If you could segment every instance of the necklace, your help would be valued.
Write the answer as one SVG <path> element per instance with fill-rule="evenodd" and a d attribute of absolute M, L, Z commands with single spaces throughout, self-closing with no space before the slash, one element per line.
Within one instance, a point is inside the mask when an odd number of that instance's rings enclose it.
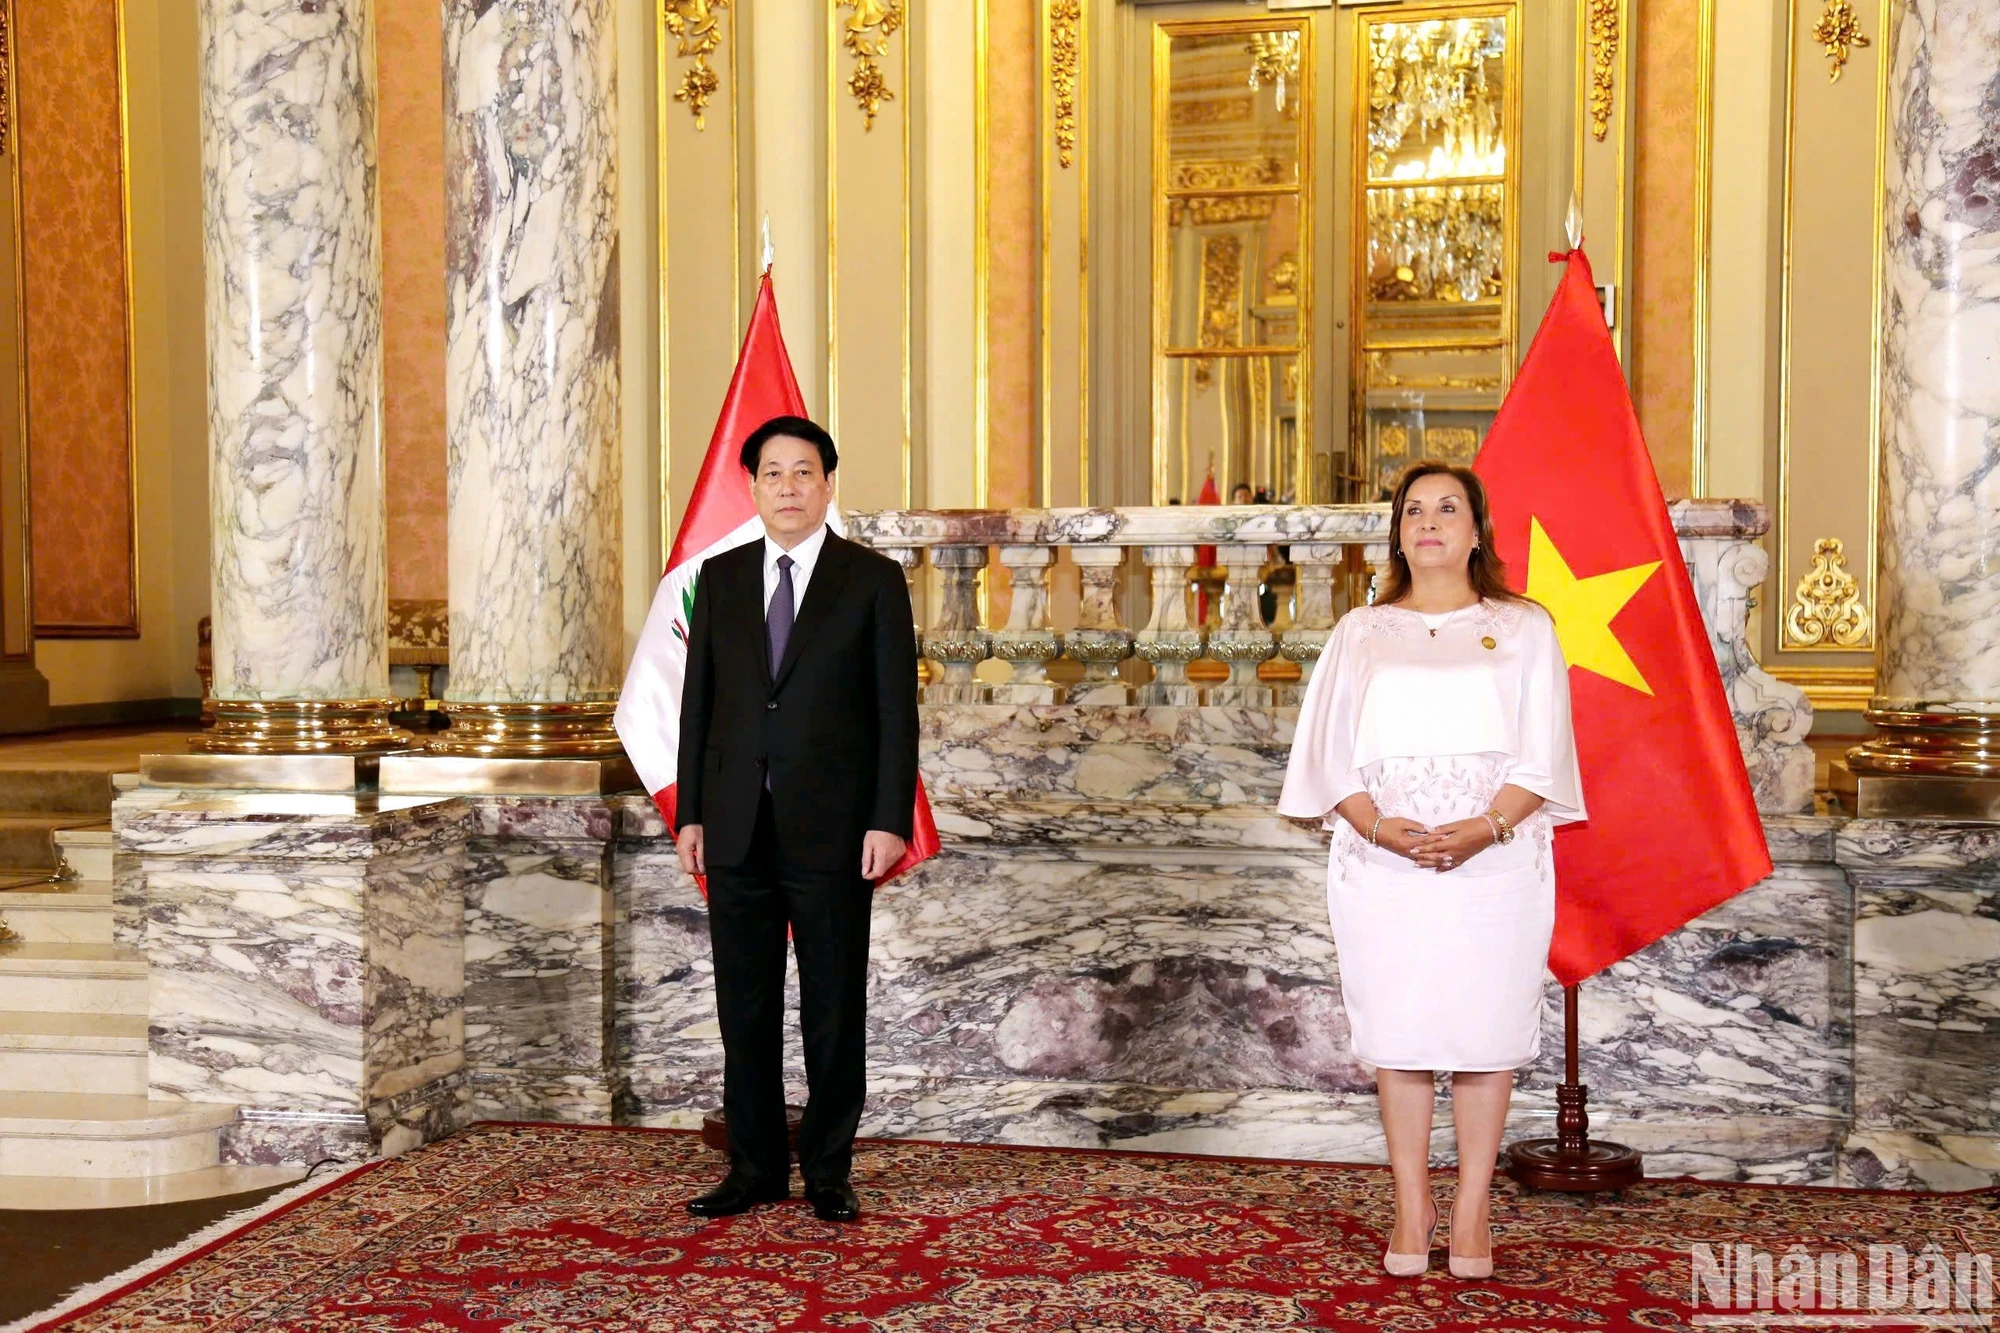
<path fill-rule="evenodd" d="M 1450 612 L 1445 613 L 1437 625 L 1433 626 L 1426 625 L 1430 637 L 1435 638 L 1439 630 L 1449 623 L 1451 619 L 1455 617 L 1463 611 L 1471 609 L 1480 603 L 1475 602 L 1469 606 L 1458 608 Z M 1414 612 L 1422 618 L 1426 613 Z"/>

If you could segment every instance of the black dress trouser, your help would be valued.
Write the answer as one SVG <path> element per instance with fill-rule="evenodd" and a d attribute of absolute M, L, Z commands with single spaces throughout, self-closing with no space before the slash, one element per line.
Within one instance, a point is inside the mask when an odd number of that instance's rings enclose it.
<path fill-rule="evenodd" d="M 790 1177 L 782 1067 L 785 963 L 788 924 L 798 963 L 801 1022 L 809 1095 L 799 1139 L 800 1172 L 808 1186 L 840 1184 L 848 1180 L 854 1138 L 865 1099 L 865 1007 L 872 885 L 859 874 L 859 848 L 852 871 L 811 871 L 787 861 L 779 844 L 768 792 L 762 793 L 750 854 L 740 867 L 709 867 L 709 912 L 719 1026 L 724 1049 L 724 1110 L 730 1133 L 732 1168 L 763 1184 L 784 1184 Z"/>

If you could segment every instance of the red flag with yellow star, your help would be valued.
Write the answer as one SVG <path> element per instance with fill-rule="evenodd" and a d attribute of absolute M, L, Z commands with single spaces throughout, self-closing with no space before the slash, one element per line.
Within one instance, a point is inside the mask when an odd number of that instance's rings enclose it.
<path fill-rule="evenodd" d="M 1497 553 L 1507 564 L 1512 583 L 1551 612 L 1569 671 L 1573 720 L 1588 819 L 1556 834 L 1557 913 L 1549 967 L 1565 985 L 1579 981 L 1667 934 L 1771 873 L 1772 867 L 1717 663 L 1583 254 L 1571 249 L 1557 293 L 1474 465 L 1490 495 Z"/>

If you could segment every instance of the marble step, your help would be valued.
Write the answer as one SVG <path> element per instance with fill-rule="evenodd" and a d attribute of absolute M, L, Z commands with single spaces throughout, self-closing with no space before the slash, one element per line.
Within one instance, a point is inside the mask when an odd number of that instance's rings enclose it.
<path fill-rule="evenodd" d="M 65 812 L 108 817 L 114 796 L 113 775 L 107 771 L 92 769 L 59 769 L 0 764 L 0 810 L 31 812 Z"/>
<path fill-rule="evenodd" d="M 218 1198 L 292 1184 L 304 1178 L 308 1169 L 301 1166 L 249 1166 L 221 1165 L 167 1175 L 118 1178 L 38 1176 L 0 1176 L 0 1210 L 89 1210 L 166 1204 Z"/>
<path fill-rule="evenodd" d="M 67 1092 L 143 1096 L 148 1088 L 148 1020 L 144 1015 L 29 1012 L 0 1012 L 0 1089 L 29 1092 Z"/>
<path fill-rule="evenodd" d="M 58 849 L 77 875 L 80 883 L 109 885 L 112 879 L 114 838 L 109 822 L 56 831 L 55 838 Z"/>
<path fill-rule="evenodd" d="M 100 943 L 25 943 L 0 945 L 0 1011 L 146 1015 L 148 1011 L 147 963 L 141 951 Z"/>
<path fill-rule="evenodd" d="M 0 1176 L 123 1178 L 174 1175 L 218 1166 L 219 1133 L 236 1120 L 238 1108 L 232 1104 L 151 1100 L 144 1096 L 55 1093 L 0 1092 Z"/>
<path fill-rule="evenodd" d="M 75 880 L 68 886 L 48 886 L 47 890 L 21 890 L 0 892 L 0 919 L 23 940 L 32 943 L 110 943 L 113 938 L 113 901 L 108 886 Z"/>

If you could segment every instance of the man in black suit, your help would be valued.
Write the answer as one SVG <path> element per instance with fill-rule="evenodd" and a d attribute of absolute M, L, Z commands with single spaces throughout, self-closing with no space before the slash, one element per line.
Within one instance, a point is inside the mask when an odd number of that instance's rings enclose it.
<path fill-rule="evenodd" d="M 860 1209 L 848 1179 L 854 1138 L 865 1096 L 865 989 L 873 883 L 898 863 L 911 833 L 917 771 L 916 661 L 911 606 L 903 573 L 893 561 L 833 534 L 825 525 L 837 455 L 832 438 L 809 419 L 779 416 L 752 432 L 740 453 L 766 536 L 707 560 L 698 578 L 690 620 L 678 763 L 677 844 L 683 869 L 707 876 L 718 1017 L 725 1054 L 724 1108 L 731 1139 L 731 1169 L 721 1185 L 687 1204 L 696 1216 L 722 1217 L 789 1196 L 790 1167 L 781 1062 L 787 927 L 798 960 L 804 1049 L 810 1092 L 798 1141 L 806 1197 L 823 1220 L 853 1221 Z"/>

